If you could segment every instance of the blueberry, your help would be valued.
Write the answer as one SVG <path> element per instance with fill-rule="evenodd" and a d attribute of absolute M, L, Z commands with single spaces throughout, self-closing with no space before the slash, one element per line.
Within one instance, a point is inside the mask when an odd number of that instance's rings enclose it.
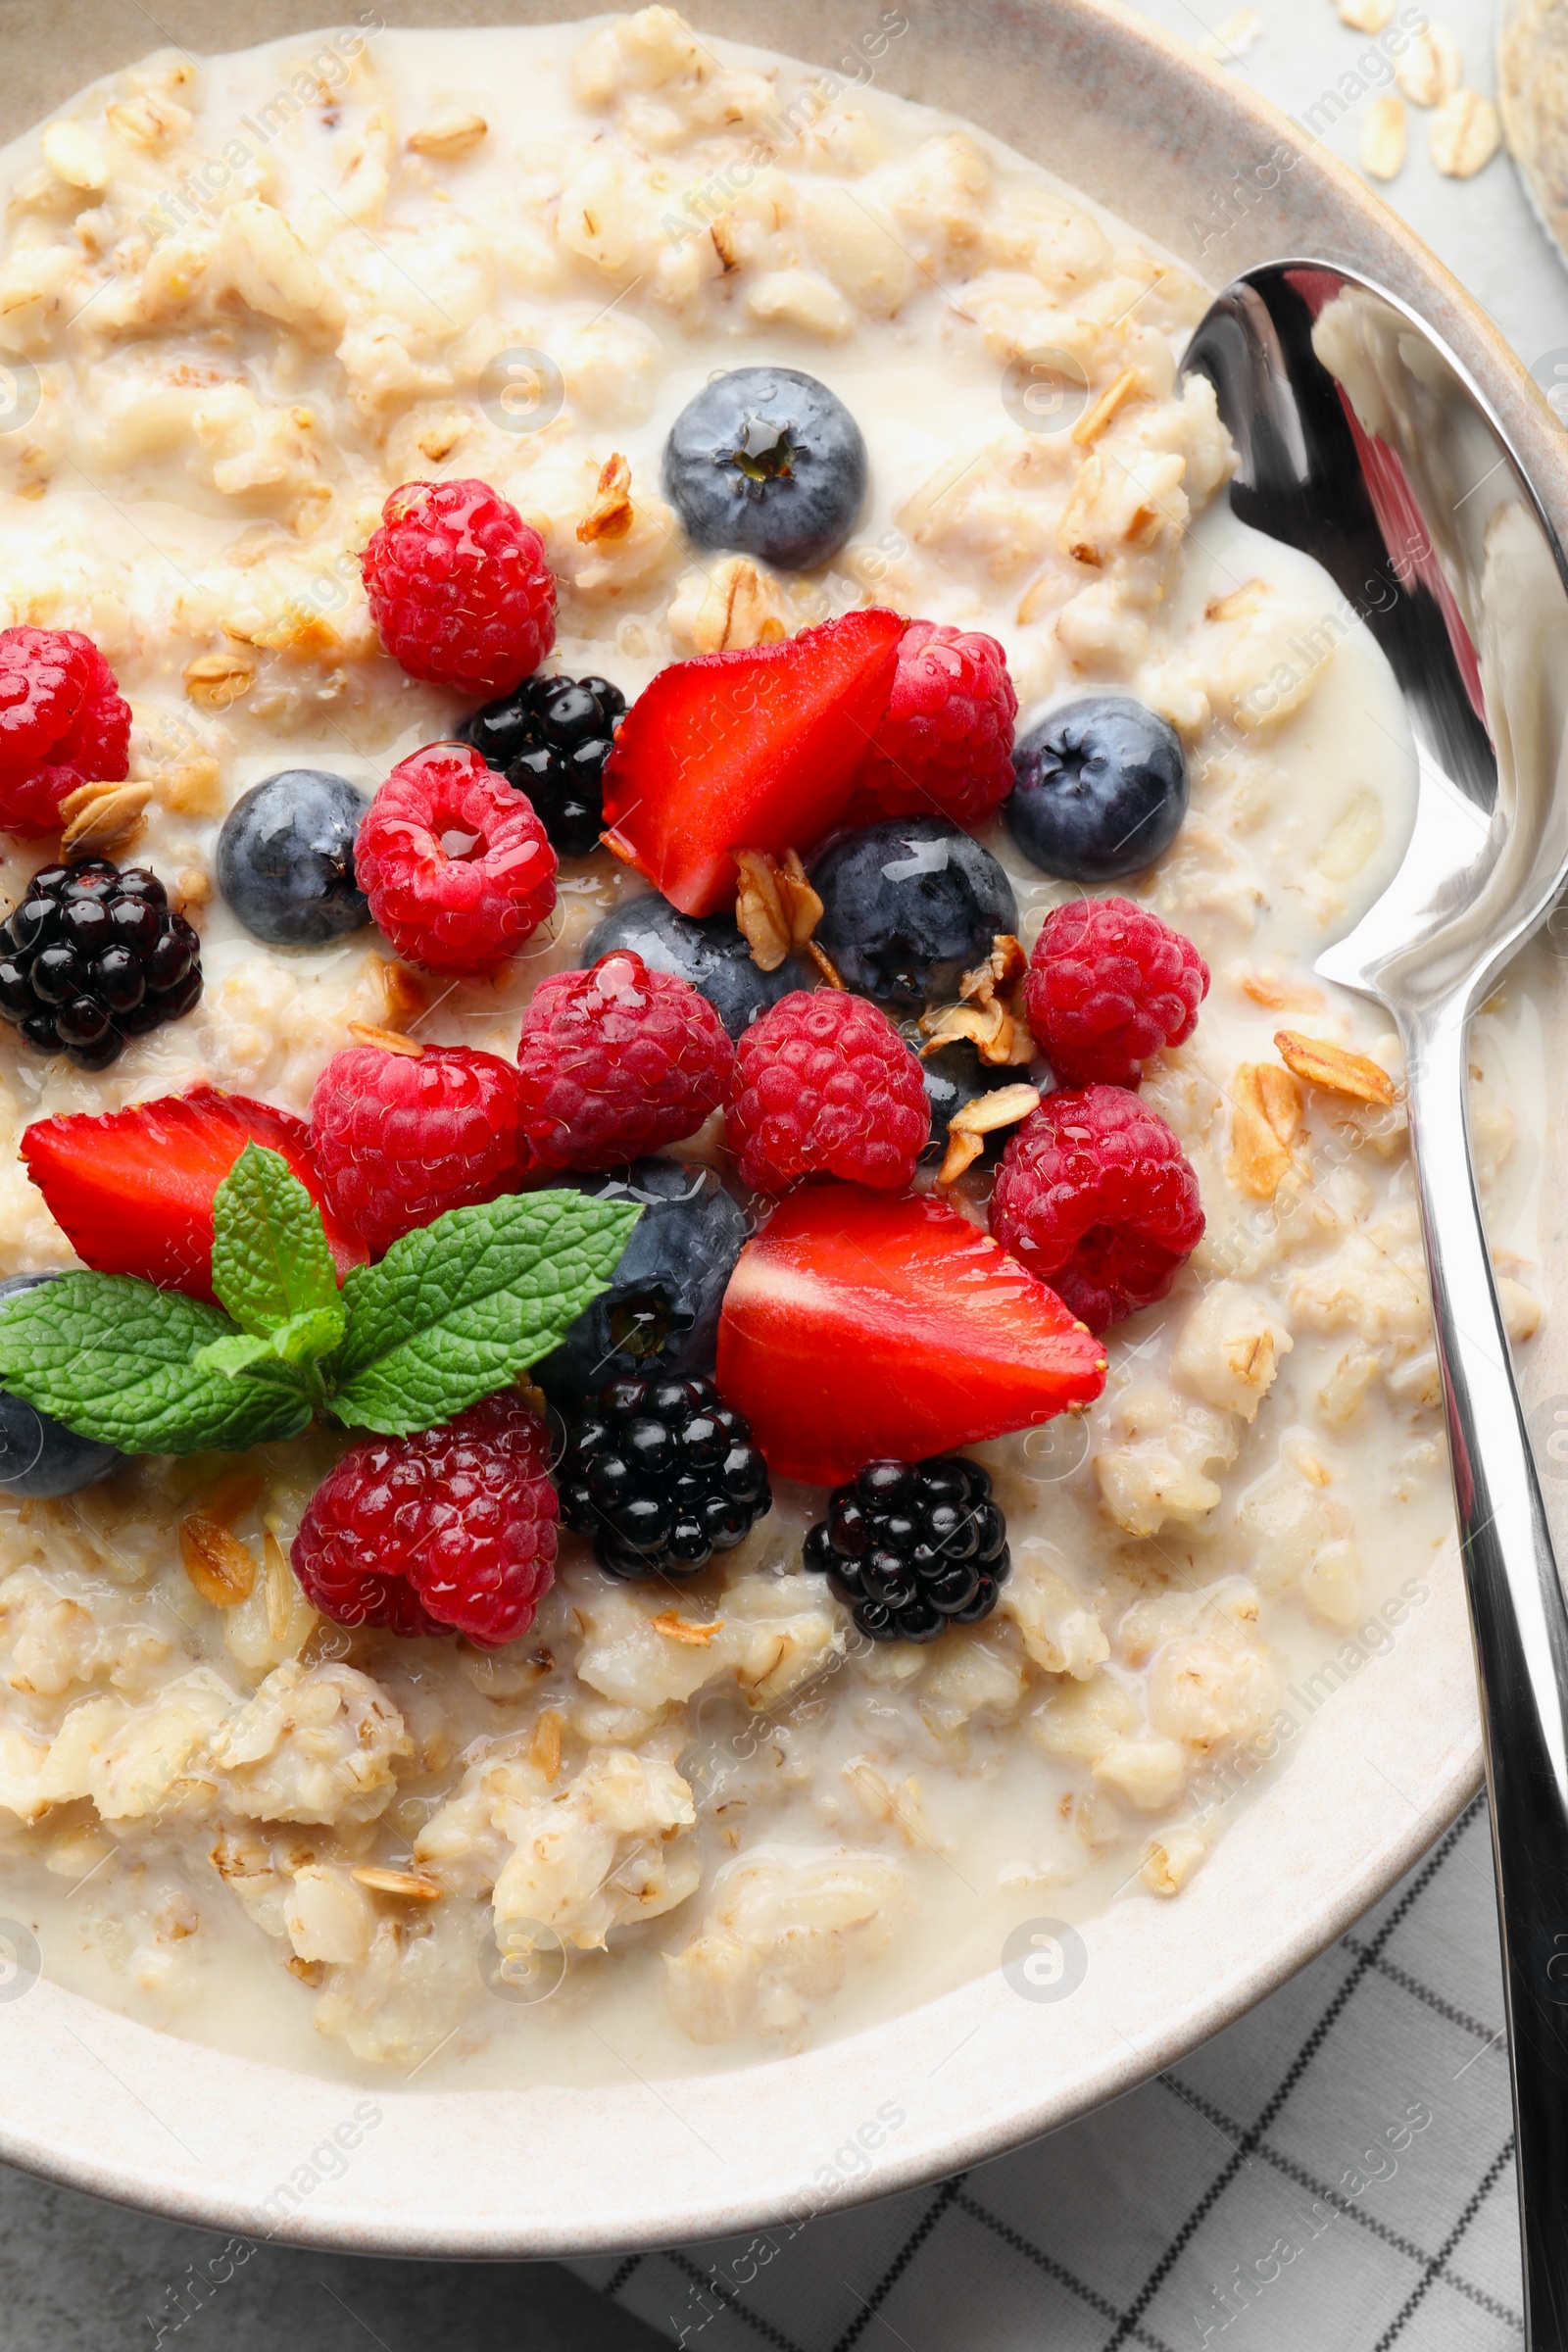
<path fill-rule="evenodd" d="M 977 841 L 951 822 L 934 816 L 891 820 L 839 839 L 815 861 L 810 874 L 825 910 L 814 934 L 850 989 L 906 1011 L 956 998 L 961 975 L 989 956 L 997 933 L 1016 933 L 1018 916 L 1013 891 L 1004 868 Z"/>
<path fill-rule="evenodd" d="M 710 1169 L 650 1157 L 616 1173 L 564 1180 L 589 1196 L 638 1203 L 643 1210 L 608 1288 L 570 1328 L 555 1350 L 534 1368 L 534 1376 L 554 1402 L 574 1411 L 613 1380 L 677 1374 L 683 1379 L 711 1372 L 721 1298 L 749 1229 L 746 1216 Z M 677 1386 L 670 1392 L 690 1410 L 688 1394 Z"/>
<path fill-rule="evenodd" d="M 240 921 L 259 939 L 275 946 L 318 947 L 368 924 L 368 905 L 354 878 L 354 843 L 368 803 L 346 779 L 328 772 L 302 768 L 281 770 L 246 791 L 225 819 L 219 838 L 217 871 L 220 888 Z"/>
<path fill-rule="evenodd" d="M 980 1060 L 976 1048 L 965 1041 L 944 1046 L 920 1062 L 931 1112 L 931 1139 L 923 1157 L 939 1158 L 947 1148 L 949 1121 L 969 1102 L 982 1095 L 1018 1082 L 1025 1075 L 1018 1067 L 987 1065 Z M 1009 1127 L 985 1138 L 985 1152 L 994 1160 L 1014 1130 Z"/>
<path fill-rule="evenodd" d="M 1132 697 L 1107 695 L 1085 698 L 1057 710 L 1019 739 L 1014 752 L 1015 788 L 1003 810 L 1017 847 L 1038 868 L 1062 878 L 1091 883 L 1119 881 L 1147 869 L 1172 842 L 1187 812 L 1188 781 L 1183 750 L 1173 727 Z"/>
<path fill-rule="evenodd" d="M 74 1493 L 97 1482 L 124 1458 L 115 1447 L 79 1437 L 46 1414 L 0 1389 L 0 1490 L 24 1499 L 52 1498 Z M 58 1278 L 51 1273 L 29 1273 L 0 1279 L 0 1300 Z"/>
<path fill-rule="evenodd" d="M 687 980 L 713 1004 L 731 1037 L 738 1038 L 756 1017 L 792 991 L 812 986 L 814 977 L 792 958 L 772 973 L 763 973 L 753 959 L 747 942 L 728 915 L 695 918 L 680 913 L 656 892 L 624 902 L 599 923 L 580 951 L 584 967 L 616 949 L 629 949 L 638 954 L 649 968 Z"/>
<path fill-rule="evenodd" d="M 844 543 L 858 516 L 867 489 L 868 464 L 864 440 L 851 413 L 825 385 L 802 371 L 777 367 L 751 367 L 730 371 L 712 380 L 686 405 L 670 430 L 663 459 L 663 486 L 696 547 L 742 551 L 787 569 L 803 570 L 822 563 Z"/>

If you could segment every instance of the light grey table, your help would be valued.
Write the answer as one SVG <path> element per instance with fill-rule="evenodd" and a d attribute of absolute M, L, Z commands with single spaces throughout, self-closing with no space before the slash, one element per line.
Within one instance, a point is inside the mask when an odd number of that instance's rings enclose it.
<path fill-rule="evenodd" d="M 213 2308 L 172 2328 L 170 2292 L 212 2249 L 205 2234 L 129 2214 L 0 2169 L 0 2345 L 21 2352 L 109 2352 L 160 2343 L 188 2352 L 347 2352 L 376 2344 L 385 2352 L 628 2352 L 672 2341 L 674 2311 L 696 2309 L 685 2274 L 624 2282 L 628 2303 L 642 2302 L 659 2332 L 555 2265 L 401 2265 L 263 2248 Z M 1483 304 L 1532 368 L 1568 349 L 1568 279 L 1540 232 L 1504 157 L 1467 184 L 1443 180 L 1425 154 L 1425 119 L 1412 109 L 1409 161 L 1386 193 Z M 1263 37 L 1231 68 L 1290 115 L 1302 119 L 1374 41 L 1342 25 L 1329 0 L 1256 0 Z M 1421 2325 L 1401 2336 L 1471 2351 L 1518 2340 L 1509 2320 L 1510 2220 L 1503 2204 L 1483 2217 L 1497 2226 L 1476 2278 L 1451 2275 L 1440 2248 L 1415 2272 Z M 945 2285 L 975 2318 L 974 2342 L 993 2336 L 981 2316 L 993 2294 L 1010 2305 L 1020 2282 L 1000 2273 L 995 2219 L 944 2251 Z M 1298 2336 L 1283 2301 L 1221 2321 L 1230 2308 L 1205 2277 L 1202 2323 L 1176 2340 L 1195 2343 L 1219 2328 L 1240 2352 L 1325 2345 L 1320 2318 Z M 1314 2283 L 1330 2265 L 1340 2279 L 1343 2344 L 1350 2342 L 1366 2249 L 1397 2235 L 1367 2206 L 1312 2249 Z M 1214 2047 L 1210 2069 L 1245 2044 L 1296 2048 L 1301 2000 L 1342 1964 L 1340 1946 L 1297 1988 L 1289 1987 Z M 1431 14 L 1459 39 L 1470 85 L 1491 92 L 1493 11 L 1488 0 L 1444 0 Z M 1104 2124 L 1093 2118 L 1050 2143 L 1048 2173 L 1054 2182 L 1102 2173 L 1105 2132 L 1120 2137 L 1130 2120 L 1127 2103 Z M 820 2343 L 806 2303 L 703 2328 L 697 2340 Z M 1225 0 L 1143 0 L 1144 13 L 1190 40 L 1220 31 L 1233 12 Z M 1351 2107 L 1367 2062 L 1365 2046 L 1348 2039 L 1319 2061 L 1320 2097 Z M 1068 2339 L 1031 2291 L 1013 2328 L 999 2305 L 995 2341 L 1054 2348 Z M 1485 1845 L 1456 1849 L 1446 1882 L 1463 1869 L 1471 1883 L 1463 1910 L 1470 1940 L 1485 1916 Z M 900 2305 L 885 2313 L 875 2279 L 876 2320 L 851 2322 L 843 2339 L 910 2341 Z M 1455 2062 L 1466 2084 L 1484 2082 L 1500 2058 L 1480 2024 Z M 1108 2267 L 1093 2247 L 1094 2215 L 1075 2216 L 1078 2267 L 1089 2278 Z M 1354 163 L 1364 99 L 1328 131 L 1328 144 Z M 1485 2011 L 1491 1959 L 1471 1953 L 1465 1993 Z M 1422 1999 L 1468 2029 L 1471 2012 L 1421 1984 Z M 1125 2204 L 1107 2197 L 1102 2226 L 1137 2234 Z M 950 2191 L 955 2212 L 984 2206 L 985 2181 L 976 2176 L 976 2192 Z M 1151 2340 L 1141 2321 L 1124 2329 L 1110 2310 L 1113 2340 Z M 1505 2130 L 1505 2099 L 1494 2076 L 1486 2101 Z M 1386 1983 L 1411 1973 L 1377 1953 Z M 1069 2306 L 1104 2333 L 1081 2298 Z M 1466 2114 L 1465 2141 L 1480 2119 Z"/>

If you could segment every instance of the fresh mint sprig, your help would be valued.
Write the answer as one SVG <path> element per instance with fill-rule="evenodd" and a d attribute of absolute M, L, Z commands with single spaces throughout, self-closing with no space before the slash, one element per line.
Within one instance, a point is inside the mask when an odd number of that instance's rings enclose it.
<path fill-rule="evenodd" d="M 553 1349 L 612 1275 L 640 1210 L 634 1205 L 564 1191 L 533 1192 L 452 1211 L 397 1242 L 377 1265 L 353 1269 L 340 1292 L 319 1210 L 279 1153 L 249 1144 L 216 1195 L 212 1288 L 229 1313 L 131 1277 L 77 1272 L 13 1297 L 0 1307 L 0 1386 L 82 1435 L 135 1453 L 239 1449 L 301 1433 L 316 1413 L 381 1434 L 403 1436 L 443 1422 L 513 1380 Z"/>

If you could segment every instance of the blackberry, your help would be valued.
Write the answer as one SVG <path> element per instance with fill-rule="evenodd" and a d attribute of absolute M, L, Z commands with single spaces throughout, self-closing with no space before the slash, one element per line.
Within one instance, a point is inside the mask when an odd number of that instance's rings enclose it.
<path fill-rule="evenodd" d="M 941 1456 L 913 1464 L 882 1459 L 865 1465 L 852 1482 L 832 1491 L 826 1519 L 812 1526 L 805 1540 L 805 1568 L 825 1574 L 834 1593 L 851 1608 L 856 1625 L 874 1642 L 931 1642 L 951 1624 L 973 1625 L 991 1614 L 1010 1567 L 1004 1520 L 984 1468 L 964 1456 Z"/>
<path fill-rule="evenodd" d="M 669 1378 L 616 1378 L 601 1389 L 596 1411 L 572 1428 L 559 1474 L 562 1509 L 569 1526 L 592 1539 L 600 1566 L 621 1578 L 685 1577 L 700 1571 L 714 1551 L 734 1548 L 773 1504 L 765 1462 L 753 1445 L 749 1422 L 723 1405 L 711 1381 Z"/>
<path fill-rule="evenodd" d="M 0 1017 L 19 1027 L 27 1043 L 42 1053 L 64 1052 L 78 1067 L 98 1071 L 117 1059 L 126 1041 L 190 1012 L 203 992 L 199 938 L 185 917 L 169 909 L 165 885 L 147 868 L 120 869 L 106 858 L 45 868 L 34 876 L 22 903 L 0 929 Z"/>
<path fill-rule="evenodd" d="M 617 721 L 627 709 L 619 689 L 595 674 L 576 680 L 561 675 L 535 675 L 472 714 L 458 733 L 530 801 L 554 848 L 562 855 L 581 857 L 596 849 L 604 823 L 602 778 Z"/>

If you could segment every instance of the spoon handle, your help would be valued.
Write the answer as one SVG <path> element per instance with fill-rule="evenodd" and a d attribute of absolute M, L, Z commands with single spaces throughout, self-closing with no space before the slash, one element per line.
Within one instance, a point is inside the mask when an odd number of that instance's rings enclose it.
<path fill-rule="evenodd" d="M 1528 2352 L 1568 2352 L 1568 1616 L 1502 1323 L 1473 1173 L 1466 1113 L 1468 1007 L 1459 1003 L 1405 1021 L 1409 1107 L 1459 1532 L 1477 1664 L 1503 1961 L 1505 2014 L 1512 2080 Z"/>

